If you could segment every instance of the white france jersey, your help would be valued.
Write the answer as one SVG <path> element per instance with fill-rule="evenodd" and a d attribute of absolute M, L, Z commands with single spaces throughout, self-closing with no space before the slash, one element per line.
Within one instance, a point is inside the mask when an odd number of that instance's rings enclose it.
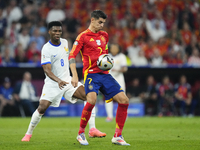
<path fill-rule="evenodd" d="M 60 43 L 61 44 L 57 45 L 52 44 L 49 40 L 43 47 L 41 53 L 42 53 L 41 60 L 41 65 L 47 64 L 51 64 L 51 70 L 53 74 L 59 78 L 64 81 L 69 82 L 71 81 L 69 70 L 69 64 L 68 60 L 69 52 L 68 45 L 68 41 L 64 39 L 60 38 Z M 56 82 L 51 79 L 45 74 L 46 78 L 45 79 L 45 84 L 52 84 L 57 86 L 57 82 Z"/>
<path fill-rule="evenodd" d="M 122 67 L 127 66 L 126 57 L 123 53 L 120 53 L 116 55 L 114 56 L 113 56 L 110 54 L 114 60 L 114 64 L 113 67 L 109 72 L 120 85 L 125 92 L 125 83 L 124 76 L 122 72 L 119 72 L 119 71 Z M 116 71 L 113 71 L 114 70 Z"/>

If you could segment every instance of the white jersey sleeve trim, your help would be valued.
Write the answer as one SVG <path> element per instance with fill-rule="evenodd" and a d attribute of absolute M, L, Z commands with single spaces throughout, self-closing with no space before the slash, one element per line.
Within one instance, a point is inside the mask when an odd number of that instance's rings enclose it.
<path fill-rule="evenodd" d="M 52 63 L 50 62 L 43 62 L 45 63 L 41 63 L 41 65 L 50 64 Z"/>

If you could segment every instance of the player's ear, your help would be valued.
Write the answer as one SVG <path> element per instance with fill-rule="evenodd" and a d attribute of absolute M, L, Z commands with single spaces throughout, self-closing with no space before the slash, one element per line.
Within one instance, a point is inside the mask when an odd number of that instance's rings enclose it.
<path fill-rule="evenodd" d="M 95 20 L 96 19 L 92 17 L 91 20 L 91 22 L 94 22 Z"/>

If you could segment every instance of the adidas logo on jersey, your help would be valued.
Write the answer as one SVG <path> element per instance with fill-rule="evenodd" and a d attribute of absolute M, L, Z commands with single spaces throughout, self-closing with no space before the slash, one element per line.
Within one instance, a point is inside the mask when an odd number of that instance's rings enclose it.
<path fill-rule="evenodd" d="M 95 40 L 92 38 L 91 37 L 90 42 Z"/>

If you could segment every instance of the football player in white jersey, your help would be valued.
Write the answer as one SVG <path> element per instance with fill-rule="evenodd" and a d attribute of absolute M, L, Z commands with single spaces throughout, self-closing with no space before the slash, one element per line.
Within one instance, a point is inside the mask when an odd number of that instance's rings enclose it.
<path fill-rule="evenodd" d="M 114 61 L 114 65 L 112 69 L 111 69 L 109 73 L 113 76 L 115 80 L 119 83 L 121 87 L 124 91 L 125 93 L 125 81 L 123 73 L 124 73 L 128 70 L 127 67 L 126 57 L 122 52 L 121 54 L 120 46 L 116 44 L 111 44 L 110 47 L 110 55 L 113 57 Z M 113 101 L 112 101 L 108 103 L 105 102 L 105 106 L 107 114 L 106 122 L 109 122 L 113 120 Z"/>
<path fill-rule="evenodd" d="M 48 24 L 48 32 L 50 36 L 50 40 L 44 45 L 42 49 L 41 64 L 45 73 L 46 79 L 45 77 L 45 82 L 40 99 L 40 102 L 38 107 L 33 114 L 27 131 L 25 135 L 21 141 L 30 141 L 33 131 L 36 126 L 40 121 L 42 116 L 45 112 L 48 107 L 51 106 L 58 107 L 60 103 L 62 97 L 71 102 L 71 103 L 75 103 L 79 99 L 86 101 L 86 97 L 85 92 L 83 85 L 79 82 L 77 87 L 72 86 L 71 82 L 71 78 L 69 70 L 69 63 L 68 58 L 69 54 L 68 45 L 68 41 L 62 38 L 61 39 L 62 30 L 62 26 L 61 22 L 57 21 L 53 21 Z M 90 121 L 89 126 L 90 130 L 89 131 L 89 137 L 105 137 L 107 134 L 103 133 L 96 129 L 95 124 L 95 111 L 93 108 L 93 116 Z"/>

